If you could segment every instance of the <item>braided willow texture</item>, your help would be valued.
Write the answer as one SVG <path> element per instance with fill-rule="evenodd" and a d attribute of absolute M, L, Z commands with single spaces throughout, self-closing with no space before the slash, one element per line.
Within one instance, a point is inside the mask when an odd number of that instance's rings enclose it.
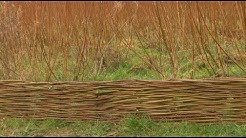
<path fill-rule="evenodd" d="M 96 121 L 100 120 L 109 121 L 119 121 L 130 114 L 145 115 L 149 116 L 152 120 L 171 121 L 185 121 L 203 123 L 208 123 L 224 121 L 229 121 L 241 123 L 246 123 L 246 78 L 218 78 L 217 79 L 187 80 L 155 81 L 132 80 L 112 81 L 84 82 L 45 82 L 7 81 L 0 81 L 0 118 L 7 118 L 11 117 L 20 118 L 48 119 L 61 119 L 69 121 Z"/>

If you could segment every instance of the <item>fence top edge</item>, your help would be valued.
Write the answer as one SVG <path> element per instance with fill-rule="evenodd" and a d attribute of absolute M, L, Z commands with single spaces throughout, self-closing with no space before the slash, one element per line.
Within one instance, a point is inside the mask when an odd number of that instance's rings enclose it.
<path fill-rule="evenodd" d="M 47 84 L 51 84 L 74 83 L 105 83 L 122 82 L 200 82 L 223 81 L 246 81 L 246 78 L 242 77 L 215 77 L 217 78 L 212 78 L 194 79 L 178 79 L 160 80 L 147 80 L 129 79 L 118 80 L 104 81 L 52 81 L 48 82 L 42 81 L 34 81 L 16 80 L 0 80 L 0 83 L 34 83 L 43 84 L 43 83 Z"/>

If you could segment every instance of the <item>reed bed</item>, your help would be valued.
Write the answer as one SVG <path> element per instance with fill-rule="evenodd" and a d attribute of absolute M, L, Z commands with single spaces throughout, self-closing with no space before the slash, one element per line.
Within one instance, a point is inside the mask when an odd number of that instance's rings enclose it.
<path fill-rule="evenodd" d="M 135 57 L 144 68 L 148 68 L 156 72 L 158 75 L 157 79 L 165 80 L 175 78 L 199 78 L 201 73 L 204 72 L 210 76 L 244 76 L 245 74 L 245 21 L 245 2 L 1 2 L 0 11 L 1 16 L 0 27 L 2 28 L 0 32 L 1 40 L 1 66 L 0 75 L 2 79 L 12 79 L 32 81 L 53 81 L 66 80 L 71 81 L 76 80 L 83 81 L 94 80 L 100 76 L 105 79 L 102 74 L 112 69 L 117 69 L 127 61 Z M 137 66 L 135 62 L 130 62 L 129 66 L 133 67 Z"/>

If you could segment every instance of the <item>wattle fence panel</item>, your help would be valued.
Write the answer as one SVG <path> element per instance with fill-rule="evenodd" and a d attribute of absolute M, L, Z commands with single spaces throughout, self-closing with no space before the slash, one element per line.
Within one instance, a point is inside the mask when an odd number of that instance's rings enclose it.
<path fill-rule="evenodd" d="M 0 118 L 23 118 L 46 119 L 63 119 L 69 121 L 96 121 L 100 120 L 109 121 L 119 121 L 131 114 L 149 116 L 152 120 L 173 121 L 185 121 L 203 123 L 219 122 L 224 121 L 246 123 L 246 78 L 217 78 L 215 79 L 189 80 L 155 81 L 143 80 L 102 81 L 78 82 L 34 82 L 7 80 L 0 81 Z"/>

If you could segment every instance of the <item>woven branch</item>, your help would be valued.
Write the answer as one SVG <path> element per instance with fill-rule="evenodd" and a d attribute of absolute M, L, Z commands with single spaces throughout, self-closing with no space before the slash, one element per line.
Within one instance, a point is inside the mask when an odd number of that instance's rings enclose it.
<path fill-rule="evenodd" d="M 90 121 L 96 121 L 100 120 L 109 121 L 119 121 L 129 114 L 146 115 L 154 120 L 171 121 L 184 121 L 204 123 L 227 121 L 242 123 L 246 123 L 246 78 L 217 78 L 215 79 L 190 80 L 156 81 L 133 80 L 90 82 L 45 82 L 7 81 L 0 81 L 0 118 L 6 118 L 10 117 L 21 118 L 50 119 L 63 119 L 69 121 L 85 120 Z"/>

